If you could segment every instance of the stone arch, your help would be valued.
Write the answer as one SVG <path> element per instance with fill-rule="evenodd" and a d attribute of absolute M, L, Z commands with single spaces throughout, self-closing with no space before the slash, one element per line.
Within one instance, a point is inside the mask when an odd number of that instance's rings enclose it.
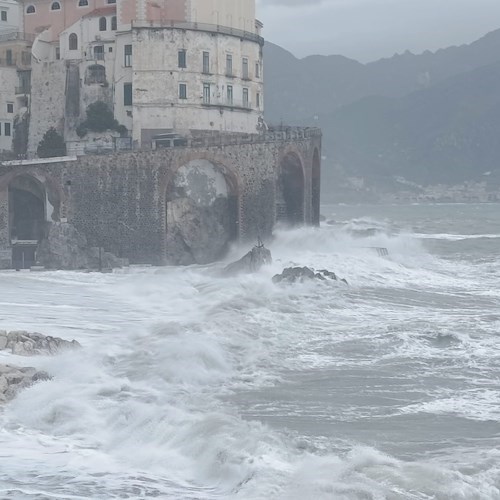
<path fill-rule="evenodd" d="M 319 226 L 320 222 L 320 203 L 321 195 L 320 197 L 321 175 L 321 163 L 320 154 L 318 148 L 314 149 L 312 164 L 312 224 Z"/>
<path fill-rule="evenodd" d="M 8 216 L 8 222 L 4 233 L 0 235 L 11 249 L 12 253 L 12 266 L 16 268 L 28 268 L 36 262 L 36 254 L 40 241 L 47 236 L 50 222 L 59 221 L 63 200 L 63 192 L 61 187 L 51 178 L 35 169 L 29 168 L 12 171 L 0 178 L 0 198 L 4 195 L 7 204 Z"/>
<path fill-rule="evenodd" d="M 239 191 L 237 178 L 231 170 L 211 159 L 197 158 L 181 162 L 171 171 L 166 183 L 165 195 L 166 217 L 166 256 L 169 263 L 185 265 L 196 263 L 205 264 L 221 258 L 226 252 L 230 243 L 238 238 L 239 230 Z"/>
<path fill-rule="evenodd" d="M 299 154 L 294 151 L 288 151 L 281 159 L 279 167 L 279 173 L 277 181 L 276 221 L 292 226 L 304 224 L 305 183 L 305 176 L 303 164 Z"/>

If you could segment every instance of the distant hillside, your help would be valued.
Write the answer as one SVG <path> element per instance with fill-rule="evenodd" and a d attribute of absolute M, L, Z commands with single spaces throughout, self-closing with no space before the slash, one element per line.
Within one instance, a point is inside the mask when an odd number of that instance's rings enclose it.
<path fill-rule="evenodd" d="M 326 199 L 336 189 L 343 194 L 351 179 L 388 191 L 402 189 L 397 178 L 403 178 L 421 185 L 456 184 L 471 180 L 484 181 L 498 189 L 500 180 L 500 29 L 471 44 L 418 55 L 407 53 L 365 65 L 341 56 L 312 56 L 300 60 L 277 46 L 266 44 L 266 118 L 268 123 L 288 123 L 320 126 L 323 130 L 323 191 Z"/>
<path fill-rule="evenodd" d="M 321 115 L 320 120 L 326 140 L 325 153 L 334 157 L 336 163 L 346 168 L 352 175 L 384 177 L 399 176 L 424 184 L 458 182 L 471 179 L 480 180 L 484 173 L 500 171 L 500 62 L 493 64 L 446 80 L 428 89 L 412 93 L 402 98 L 369 97 L 339 109 L 328 115 Z"/>
<path fill-rule="evenodd" d="M 281 122 L 300 123 L 305 119 L 318 114 L 333 111 L 340 106 L 346 105 L 368 96 L 400 97 L 415 91 L 429 87 L 451 77 L 495 62 L 500 59 L 500 29 L 488 34 L 474 43 L 416 55 L 409 52 L 368 64 L 363 64 L 341 56 L 310 56 L 303 59 L 298 59 L 285 50 L 269 42 L 265 46 L 266 96 L 266 118 L 269 123 L 277 124 Z"/>

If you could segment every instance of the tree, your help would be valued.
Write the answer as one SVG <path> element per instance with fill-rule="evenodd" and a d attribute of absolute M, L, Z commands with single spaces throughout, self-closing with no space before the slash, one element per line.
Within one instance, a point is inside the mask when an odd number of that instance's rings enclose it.
<path fill-rule="evenodd" d="M 57 132 L 54 127 L 51 127 L 44 135 L 38 146 L 37 150 L 37 154 L 39 158 L 44 158 L 64 156 L 66 155 L 66 147 L 63 136 Z"/>
<path fill-rule="evenodd" d="M 88 105 L 86 112 L 86 120 L 84 121 L 76 128 L 76 132 L 79 137 L 84 137 L 89 131 L 98 132 L 103 132 L 107 130 L 113 130 L 119 132 L 122 137 L 127 136 L 127 129 L 124 125 L 120 125 L 114 117 L 113 112 L 105 102 L 101 101 L 97 101 Z"/>

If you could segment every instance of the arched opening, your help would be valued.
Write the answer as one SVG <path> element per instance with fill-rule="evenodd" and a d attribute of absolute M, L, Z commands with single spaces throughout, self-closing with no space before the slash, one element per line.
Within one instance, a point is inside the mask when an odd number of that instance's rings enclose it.
<path fill-rule="evenodd" d="M 9 185 L 9 226 L 10 240 L 12 247 L 12 266 L 18 269 L 31 267 L 36 262 L 36 251 L 38 244 L 45 234 L 46 226 L 46 214 L 47 198 L 44 186 L 36 179 L 27 175 L 23 175 L 14 178 Z"/>
<path fill-rule="evenodd" d="M 53 1 L 51 5 L 51 9 L 52 11 L 56 10 L 60 10 L 61 8 L 60 3 L 56 1 L 54 3 Z"/>
<path fill-rule="evenodd" d="M 321 176 L 321 168 L 320 157 L 318 149 L 315 149 L 314 151 L 312 167 L 312 224 L 319 226 L 320 222 L 320 198 Z"/>
<path fill-rule="evenodd" d="M 76 34 L 75 33 L 71 33 L 69 36 L 69 50 L 77 50 L 78 48 L 78 38 Z"/>
<path fill-rule="evenodd" d="M 99 31 L 106 31 L 107 27 L 107 21 L 105 17 L 101 17 L 99 20 Z"/>
<path fill-rule="evenodd" d="M 104 66 L 98 64 L 94 64 L 89 66 L 86 71 L 85 78 L 85 84 L 102 84 L 106 82 L 106 74 Z"/>
<path fill-rule="evenodd" d="M 34 5 L 29 5 L 26 9 L 26 14 L 34 14 L 36 12 L 35 7 Z"/>
<path fill-rule="evenodd" d="M 182 265 L 211 263 L 224 256 L 230 243 L 238 238 L 238 221 L 239 215 L 237 191 L 235 184 L 223 171 L 207 160 L 193 160 L 178 169 L 167 188 L 166 198 L 167 244 L 166 249 L 168 262 Z"/>
<path fill-rule="evenodd" d="M 305 186 L 303 168 L 300 158 L 295 153 L 288 153 L 282 160 L 280 166 L 280 171 L 277 186 L 277 196 L 276 215 L 277 221 L 291 226 L 304 224 L 304 188 Z"/>

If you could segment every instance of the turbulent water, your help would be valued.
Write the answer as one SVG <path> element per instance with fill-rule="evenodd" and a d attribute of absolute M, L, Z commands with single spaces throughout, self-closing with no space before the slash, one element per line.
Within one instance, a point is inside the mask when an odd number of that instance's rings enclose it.
<path fill-rule="evenodd" d="M 398 207 L 322 207 L 327 220 L 320 228 L 278 232 L 275 240 L 269 244 L 275 263 L 257 274 L 229 279 L 218 276 L 222 265 L 182 268 L 134 268 L 113 274 L 58 272 L 36 273 L 0 272 L 0 329 L 23 329 L 78 340 L 84 348 L 55 357 L 20 358 L 0 352 L 0 362 L 37 366 L 55 376 L 24 391 L 0 412 L 0 499 L 111 499 L 115 498 L 339 500 L 500 499 L 500 205 L 438 205 Z M 348 280 L 349 286 L 331 281 L 280 286 L 272 284 L 271 276 L 290 264 L 330 269 Z M 227 259 L 235 259 L 248 249 L 238 248 Z"/>

